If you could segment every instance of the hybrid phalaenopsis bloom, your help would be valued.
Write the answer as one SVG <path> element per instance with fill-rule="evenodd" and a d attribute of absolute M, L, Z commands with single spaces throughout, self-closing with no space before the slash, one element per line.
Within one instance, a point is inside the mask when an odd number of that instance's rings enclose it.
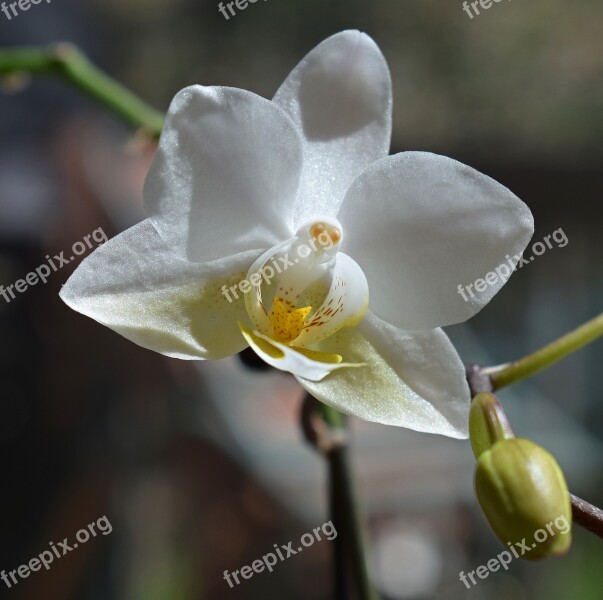
<path fill-rule="evenodd" d="M 452 159 L 424 152 L 405 152 L 389 156 L 392 116 L 391 78 L 384 58 L 372 39 L 359 31 L 346 31 L 330 37 L 307 55 L 288 77 L 271 101 L 237 88 L 192 86 L 180 91 L 171 103 L 159 146 L 145 184 L 144 197 L 147 219 L 118 235 L 85 259 L 63 288 L 60 296 L 68 305 L 144 347 L 180 359 L 220 359 L 250 347 L 271 366 L 292 373 L 310 394 L 341 411 L 372 421 L 457 437 L 466 437 L 470 397 L 461 359 L 440 327 L 464 321 L 479 311 L 503 285 L 504 277 L 464 300 L 457 292 L 459 284 L 478 279 L 524 249 L 534 230 L 531 211 L 503 185 Z"/>

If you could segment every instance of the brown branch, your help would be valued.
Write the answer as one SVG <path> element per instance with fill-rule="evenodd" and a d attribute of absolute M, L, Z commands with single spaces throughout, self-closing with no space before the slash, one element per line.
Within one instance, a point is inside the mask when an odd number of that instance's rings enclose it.
<path fill-rule="evenodd" d="M 584 528 L 603 539 L 603 510 L 572 494 L 570 495 L 572 506 L 573 521 Z"/>

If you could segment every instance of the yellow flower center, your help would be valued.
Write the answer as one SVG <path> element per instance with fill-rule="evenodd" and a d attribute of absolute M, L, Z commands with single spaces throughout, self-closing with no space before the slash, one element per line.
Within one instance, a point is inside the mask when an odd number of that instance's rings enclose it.
<path fill-rule="evenodd" d="M 296 339 L 304 328 L 305 322 L 312 310 L 310 306 L 298 308 L 290 301 L 275 297 L 273 303 L 272 310 L 268 316 L 275 335 L 282 343 L 288 343 Z"/>

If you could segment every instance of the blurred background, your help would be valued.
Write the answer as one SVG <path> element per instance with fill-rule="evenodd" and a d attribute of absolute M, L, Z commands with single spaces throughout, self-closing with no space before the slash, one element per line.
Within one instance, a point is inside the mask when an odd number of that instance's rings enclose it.
<path fill-rule="evenodd" d="M 304 442 L 298 422 L 302 393 L 293 379 L 281 373 L 252 371 L 238 358 L 202 365 L 167 359 L 134 345 L 64 306 L 57 294 L 80 258 L 9 303 L 0 298 L 0 569 L 12 570 L 105 514 L 114 528 L 110 535 L 95 538 L 10 589 L 0 581 L 0 598 L 110 600 L 327 599 L 332 589 L 332 543 L 324 541 L 231 589 L 221 576 L 225 569 L 233 571 L 328 521 L 325 464 Z M 536 216 L 535 242 L 561 228 L 570 242 L 551 249 L 518 272 L 480 315 L 448 331 L 465 361 L 496 364 L 522 356 L 601 312 L 603 304 L 602 198 L 603 188 L 603 5 L 597 0 L 500 2 L 471 20 L 459 2 L 395 0 L 272 0 L 252 4 L 226 22 L 214 0 L 55 0 L 37 5 L 9 21 L 0 13 L 0 46 L 44 44 L 65 39 L 78 45 L 102 68 L 162 111 L 178 90 L 193 83 L 237 86 L 270 98 L 295 64 L 320 41 L 343 28 L 359 28 L 374 37 L 389 62 L 394 86 L 394 133 L 391 151 L 426 150 L 454 157 L 499 180 L 525 201 Z M 599 599 L 603 597 L 602 543 L 576 527 L 572 551 L 564 558 L 532 564 L 515 561 L 468 591 L 459 580 L 459 571 L 471 571 L 502 551 L 475 502 L 472 487 L 474 461 L 469 443 L 354 421 L 353 457 L 360 499 L 367 518 L 372 573 L 384 599 Z M 8 285 L 99 228 L 112 236 L 143 218 L 141 189 L 154 149 L 110 114 L 62 82 L 40 76 L 21 89 L 4 80 L 0 94 L 0 284 Z M 603 380 L 600 375 L 602 340 L 541 374 L 500 394 L 516 433 L 542 444 L 558 458 L 573 492 L 600 506 L 603 502 Z"/>

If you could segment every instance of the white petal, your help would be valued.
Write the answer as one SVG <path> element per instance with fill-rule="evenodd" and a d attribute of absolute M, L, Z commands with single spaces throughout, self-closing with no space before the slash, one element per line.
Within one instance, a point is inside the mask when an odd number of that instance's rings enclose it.
<path fill-rule="evenodd" d="M 508 259 L 522 252 L 533 233 L 533 218 L 528 207 L 505 187 L 473 169 L 449 158 L 423 152 L 406 152 L 384 159 L 370 166 L 351 186 L 338 216 L 346 235 L 345 249 L 360 265 L 368 278 L 371 295 L 371 309 L 375 314 L 393 324 L 406 329 L 427 329 L 464 321 L 478 312 L 504 284 L 505 278 L 499 277 L 480 292 L 465 293 L 466 302 L 459 292 L 459 286 L 473 285 L 501 265 L 500 274 L 510 273 Z"/>
<path fill-rule="evenodd" d="M 314 382 L 320 381 L 333 371 L 345 368 L 364 367 L 362 363 L 353 364 L 340 362 L 326 362 L 315 360 L 288 346 L 280 343 L 239 323 L 242 334 L 249 345 L 266 363 L 279 370 L 287 372 Z"/>
<path fill-rule="evenodd" d="M 318 343 L 343 327 L 355 326 L 361 321 L 367 310 L 369 302 L 369 290 L 367 280 L 362 270 L 355 261 L 340 251 L 336 256 L 330 289 L 321 306 L 309 318 L 306 326 L 300 335 L 295 341 L 295 345 L 306 347 Z"/>
<path fill-rule="evenodd" d="M 374 41 L 367 35 L 358 31 L 344 31 L 325 40 L 305 57 L 291 73 L 274 97 L 274 102 L 286 110 L 303 132 L 305 138 L 304 169 L 300 193 L 294 213 L 293 229 L 318 215 L 335 216 L 348 186 L 370 163 L 387 155 L 390 146 L 392 96 L 390 75 L 385 59 Z"/>
<path fill-rule="evenodd" d="M 175 358 L 188 359 L 220 358 L 237 353 L 247 346 L 237 326 L 237 320 L 247 321 L 244 301 L 241 293 L 237 291 L 238 299 L 229 291 L 230 303 L 221 290 L 223 284 L 228 287 L 237 283 L 244 277 L 248 267 L 257 256 L 257 252 L 249 252 L 206 264 L 190 263 L 177 256 L 165 243 L 149 221 L 145 220 L 105 243 L 84 260 L 62 288 L 60 296 L 71 308 L 96 320 L 141 346 Z"/>
<path fill-rule="evenodd" d="M 466 438 L 468 434 L 468 418 L 470 403 L 470 395 L 462 362 L 448 338 L 441 329 L 418 332 L 406 332 L 395 328 L 377 318 L 369 312 L 359 327 L 343 329 L 321 344 L 321 351 L 340 353 L 345 361 L 369 363 L 367 367 L 337 371 L 319 383 L 298 378 L 303 387 L 318 399 L 344 412 L 369 421 L 404 427 L 418 431 L 440 434 L 455 438 Z"/>
<path fill-rule="evenodd" d="M 286 228 L 297 191 L 302 165 L 302 144 L 299 131 L 285 112 L 268 100 L 246 91 L 232 88 L 192 86 L 179 92 L 171 104 L 158 149 L 145 184 L 145 208 L 157 230 L 182 256 L 197 262 L 209 261 L 248 250 L 266 248 L 290 237 L 294 232 Z"/>

